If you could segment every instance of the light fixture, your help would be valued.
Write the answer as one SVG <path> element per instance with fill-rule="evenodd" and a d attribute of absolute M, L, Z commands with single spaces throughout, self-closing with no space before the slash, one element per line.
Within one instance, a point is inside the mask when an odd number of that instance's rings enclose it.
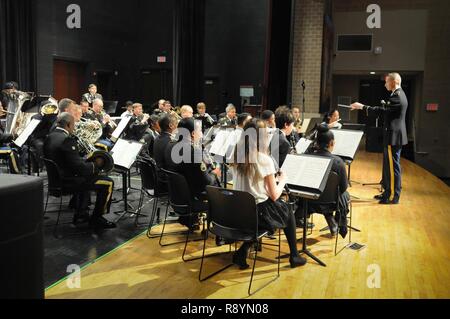
<path fill-rule="evenodd" d="M 375 75 L 377 73 L 375 72 L 370 72 L 370 75 Z"/>

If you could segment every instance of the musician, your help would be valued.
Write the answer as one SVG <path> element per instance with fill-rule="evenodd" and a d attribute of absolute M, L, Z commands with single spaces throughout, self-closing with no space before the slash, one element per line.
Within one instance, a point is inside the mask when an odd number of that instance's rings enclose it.
<path fill-rule="evenodd" d="M 94 99 L 92 103 L 92 107 L 93 115 L 94 119 L 98 121 L 102 125 L 103 133 L 96 145 L 101 145 L 108 149 L 112 147 L 113 143 L 109 139 L 109 137 L 114 130 L 113 126 L 114 126 L 113 122 L 110 116 L 103 111 L 103 101 L 100 99 Z"/>
<path fill-rule="evenodd" d="M 18 84 L 16 82 L 12 81 L 5 83 L 1 92 L 0 93 L 0 104 L 3 105 L 4 110 L 7 110 L 9 100 L 10 100 L 12 94 L 14 94 L 19 88 Z"/>
<path fill-rule="evenodd" d="M 397 73 L 390 73 L 385 80 L 385 88 L 392 93 L 386 104 L 379 107 L 368 106 L 357 102 L 352 104 L 352 110 L 364 110 L 368 114 L 371 112 L 384 115 L 384 132 L 383 137 L 384 143 L 383 166 L 383 170 L 382 185 L 385 192 L 375 197 L 380 200 L 380 204 L 398 204 L 402 188 L 401 183 L 401 170 L 400 159 L 402 147 L 408 144 L 408 140 L 405 120 L 408 106 L 407 98 L 401 86 L 402 81 L 401 76 Z"/>
<path fill-rule="evenodd" d="M 266 110 L 261 113 L 261 119 L 266 122 L 266 126 L 269 128 L 274 128 L 276 127 L 275 118 L 276 117 L 274 112 L 270 110 Z"/>
<path fill-rule="evenodd" d="M 291 151 L 292 146 L 287 137 L 292 133 L 294 126 L 295 119 L 291 111 L 287 108 L 279 108 L 275 113 L 276 115 L 275 122 L 277 129 L 274 134 L 270 147 L 272 155 L 279 167 L 282 167 L 287 156 Z"/>
<path fill-rule="evenodd" d="M 154 158 L 153 148 L 156 140 L 160 135 L 161 131 L 161 129 L 159 125 L 159 116 L 155 115 L 151 115 L 148 121 L 149 127 L 149 135 L 150 139 L 148 140 L 147 145 L 148 146 L 147 151 L 148 155 L 152 158 Z"/>
<path fill-rule="evenodd" d="M 124 119 L 122 118 L 132 117 L 133 115 L 133 104 L 135 104 L 131 101 L 127 101 L 126 104 L 125 109 L 126 107 L 126 111 L 121 114 L 121 118 Z"/>
<path fill-rule="evenodd" d="M 252 117 L 250 113 L 242 113 L 237 116 L 237 128 L 243 130 L 246 124 L 252 120 Z"/>
<path fill-rule="evenodd" d="M 147 143 L 149 132 L 148 133 L 149 127 L 148 120 L 150 116 L 143 113 L 143 105 L 139 103 L 134 103 L 132 106 L 133 110 L 132 117 L 128 130 L 126 131 L 126 135 L 127 139 L 138 141 L 144 140 L 146 144 Z"/>
<path fill-rule="evenodd" d="M 78 189 L 82 195 L 89 195 L 84 192 L 92 190 L 97 192 L 95 207 L 89 222 L 95 228 L 116 228 L 115 224 L 110 222 L 103 217 L 104 214 L 108 214 L 110 208 L 114 184 L 113 180 L 105 176 L 99 176 L 99 167 L 103 164 L 99 158 L 96 163 L 86 162 L 80 157 L 76 139 L 72 136 L 75 126 L 74 117 L 68 113 L 62 113 L 57 120 L 57 128 L 46 138 L 44 145 L 44 151 L 45 157 L 55 162 L 59 167 L 62 177 L 63 186 L 73 189 Z M 87 213 L 87 199 L 83 198 L 79 203 L 74 219 L 74 224 L 81 220 L 84 221 L 89 217 Z"/>
<path fill-rule="evenodd" d="M 226 110 L 226 116 L 220 119 L 219 121 L 219 125 L 222 126 L 236 126 L 237 124 L 237 118 L 236 107 L 232 104 L 231 103 L 227 105 Z"/>
<path fill-rule="evenodd" d="M 159 121 L 159 125 L 161 130 L 161 134 L 156 139 L 154 143 L 153 148 L 154 159 L 156 163 L 158 168 L 165 168 L 166 166 L 164 154 L 165 154 L 165 150 L 167 146 L 174 138 L 174 134 L 177 128 L 178 121 L 175 115 L 170 114 L 168 115 L 164 115 L 160 117 Z"/>
<path fill-rule="evenodd" d="M 20 161 L 19 156 L 16 150 L 15 150 L 9 146 L 13 139 L 14 138 L 12 134 L 8 134 L 4 132 L 0 125 L 0 157 L 7 159 L 7 160 L 11 174 L 22 174 L 22 169 Z"/>
<path fill-rule="evenodd" d="M 348 187 L 348 180 L 346 166 L 343 160 L 338 156 L 331 154 L 335 146 L 335 140 L 333 132 L 329 129 L 328 124 L 320 124 L 317 128 L 316 150 L 311 154 L 314 155 L 333 159 L 331 171 L 337 173 L 339 180 L 339 191 L 340 193 L 338 209 L 335 217 L 333 217 L 333 210 L 337 208 L 330 205 L 316 205 L 313 203 L 308 203 L 308 213 L 316 212 L 324 215 L 332 236 L 336 236 L 339 231 L 344 238 L 347 232 L 346 222 L 348 210 L 348 204 L 350 199 L 350 195 L 347 191 Z M 299 220 L 303 218 L 303 202 L 299 200 L 299 206 L 296 211 L 296 216 Z M 338 222 L 340 219 L 342 227 L 338 230 Z"/>
<path fill-rule="evenodd" d="M 90 106 L 88 102 L 86 101 L 81 101 L 80 104 L 82 111 L 82 118 L 84 119 L 91 120 L 95 120 L 94 115 L 93 117 L 93 113 L 90 109 Z"/>
<path fill-rule="evenodd" d="M 83 94 L 82 99 L 82 101 L 86 101 L 88 102 L 90 106 L 92 106 L 95 99 L 99 99 L 103 101 L 103 98 L 101 94 L 97 93 L 97 86 L 94 84 L 90 84 L 88 87 L 88 93 Z"/>
<path fill-rule="evenodd" d="M 329 129 L 342 129 L 342 124 L 338 122 L 341 120 L 340 117 L 339 111 L 336 109 L 334 109 L 324 115 L 323 123 L 327 124 Z"/>
<path fill-rule="evenodd" d="M 175 142 L 171 142 L 165 150 L 165 157 L 166 168 L 171 171 L 179 173 L 185 177 L 192 197 L 192 211 L 208 211 L 208 204 L 205 199 L 206 186 L 210 185 L 219 186 L 217 182 L 221 170 L 217 168 L 209 174 L 201 163 L 202 155 L 202 149 L 193 147 L 195 143 L 201 141 L 202 135 L 201 131 L 195 130 L 194 118 L 184 118 L 178 124 L 178 132 L 179 140 Z M 179 222 L 184 225 L 190 228 L 195 224 L 195 219 L 191 226 L 188 217 L 180 217 Z M 183 153 L 187 151 L 191 154 Z"/>
<path fill-rule="evenodd" d="M 163 99 L 160 99 L 158 102 L 158 108 L 157 108 L 152 112 L 154 113 L 152 114 L 159 115 L 162 113 L 167 113 L 165 112 L 164 103 L 167 102 Z"/>
<path fill-rule="evenodd" d="M 202 121 L 202 127 L 203 131 L 204 131 L 210 128 L 215 124 L 215 120 L 207 113 L 206 112 L 206 104 L 202 102 L 201 102 L 197 104 L 197 114 L 195 114 L 194 118 Z"/>
<path fill-rule="evenodd" d="M 40 113 L 33 116 L 32 119 L 40 120 L 41 121 L 34 131 L 29 140 L 29 145 L 31 149 L 35 155 L 35 158 L 32 158 L 33 166 L 33 173 L 38 173 L 40 167 L 42 167 L 43 150 L 44 142 L 49 133 L 51 132 L 52 128 L 56 128 L 56 124 L 57 114 L 48 114 Z M 41 109 L 46 105 L 53 103 L 49 100 L 41 102 L 40 109 Z"/>
<path fill-rule="evenodd" d="M 193 112 L 193 108 L 191 106 L 187 105 L 183 105 L 180 110 L 180 114 L 182 119 L 187 118 L 193 118 L 194 116 Z"/>
<path fill-rule="evenodd" d="M 306 259 L 300 256 L 297 249 L 296 230 L 296 226 L 294 214 L 290 211 L 286 203 L 282 202 L 280 198 L 286 183 L 286 173 L 281 171 L 276 178 L 277 171 L 274 163 L 267 151 L 268 147 L 268 142 L 267 127 L 264 121 L 254 119 L 246 124 L 243 130 L 256 133 L 256 138 L 246 138 L 247 133 L 242 136 L 236 147 L 241 150 L 245 150 L 245 157 L 232 166 L 232 171 L 234 178 L 234 189 L 247 192 L 254 196 L 257 204 L 259 229 L 267 230 L 271 233 L 275 233 L 277 229 L 282 228 L 283 229 L 289 245 L 290 251 L 290 264 L 292 268 L 306 264 Z M 249 249 L 253 244 L 249 242 L 245 242 L 233 256 L 233 263 L 244 269 L 249 267 L 246 261 Z M 237 214 L 240 212 L 228 212 Z M 236 149 L 235 154 L 240 152 Z"/>

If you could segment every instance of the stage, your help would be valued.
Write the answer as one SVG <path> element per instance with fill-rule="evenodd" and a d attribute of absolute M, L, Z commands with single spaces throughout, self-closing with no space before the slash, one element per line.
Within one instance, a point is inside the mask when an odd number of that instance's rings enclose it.
<path fill-rule="evenodd" d="M 334 241 L 327 233 L 318 231 L 326 225 L 322 215 L 314 215 L 315 229 L 308 239 L 309 249 L 328 266 L 322 267 L 309 258 L 307 266 L 291 269 L 287 259 L 282 260 L 280 278 L 250 298 L 284 298 L 288 299 L 329 298 L 450 298 L 450 188 L 437 178 L 418 166 L 406 160 L 402 160 L 403 176 L 403 191 L 400 204 L 389 206 L 380 205 L 372 199 L 377 192 L 377 186 L 363 186 L 359 183 L 377 183 L 381 178 L 382 154 L 359 152 L 352 166 L 351 178 L 353 182 L 349 193 L 360 199 L 353 202 L 353 226 L 361 229 L 362 233 L 352 232 L 352 241 L 367 246 L 359 251 L 345 249 L 338 255 L 334 256 Z M 157 239 L 149 239 L 143 234 L 83 268 L 81 272 L 81 288 L 69 289 L 65 279 L 46 290 L 46 297 L 54 299 L 75 298 L 150 298 L 161 299 L 246 298 L 251 269 L 242 271 L 235 266 L 202 283 L 198 279 L 200 260 L 184 263 L 181 259 L 184 244 L 160 248 Z M 272 247 L 265 245 L 256 266 L 254 288 L 258 287 L 276 274 L 275 252 Z M 228 262 L 227 257 L 206 259 L 206 272 L 211 271 Z M 203 242 L 189 243 L 188 252 L 196 256 L 200 255 Z M 213 237 L 209 242 L 212 251 L 220 250 L 226 251 L 228 246 L 215 248 Z M 282 235 L 282 254 L 289 251 L 286 240 Z M 339 237 L 339 249 L 349 241 Z M 301 228 L 296 235 L 301 238 Z"/>

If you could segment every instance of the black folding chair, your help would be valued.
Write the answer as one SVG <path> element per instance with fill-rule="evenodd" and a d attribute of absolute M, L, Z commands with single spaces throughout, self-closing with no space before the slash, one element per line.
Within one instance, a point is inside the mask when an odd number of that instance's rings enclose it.
<path fill-rule="evenodd" d="M 262 238 L 268 234 L 268 231 L 264 230 L 258 228 L 258 213 L 255 199 L 250 193 L 208 186 L 207 191 L 209 203 L 209 211 L 207 215 L 207 231 L 221 237 L 236 241 L 250 242 L 258 243 Z M 278 234 L 278 245 L 277 273 L 275 277 L 252 293 L 251 289 L 254 275 L 258 249 L 255 250 L 252 272 L 248 290 L 248 294 L 252 295 L 280 277 L 280 261 L 281 235 L 279 229 Z M 205 236 L 199 276 L 199 281 L 204 281 L 223 271 L 233 265 L 232 262 L 211 274 L 203 278 L 202 277 L 204 258 L 213 256 L 211 255 L 205 255 L 205 251 L 207 236 Z"/>
<path fill-rule="evenodd" d="M 169 192 L 168 195 L 169 199 L 164 218 L 163 227 L 160 236 L 159 244 L 162 246 L 168 246 L 185 242 L 185 244 L 182 256 L 183 261 L 189 261 L 195 259 L 186 259 L 185 256 L 188 243 L 191 231 L 190 229 L 183 232 L 177 231 L 169 233 L 165 233 L 165 229 L 167 222 L 169 205 L 173 208 L 177 216 L 189 217 L 189 225 L 192 225 L 194 216 L 197 216 L 202 213 L 206 213 L 207 210 L 199 210 L 194 207 L 188 184 L 184 176 L 174 172 L 162 169 L 163 172 L 167 175 L 168 181 L 168 188 Z M 186 235 L 185 240 L 174 242 L 167 244 L 163 244 L 163 239 L 164 235 L 169 235 L 169 234 L 173 235 L 178 234 Z M 193 239 L 193 241 L 203 240 L 201 239 Z M 203 225 L 203 233 L 204 231 L 204 223 Z"/>
<path fill-rule="evenodd" d="M 332 212 L 336 212 L 338 209 L 340 195 L 341 195 L 339 187 L 339 178 L 338 174 L 334 172 L 330 172 L 327 184 L 322 194 L 319 199 L 309 201 L 310 204 L 318 205 L 329 206 Z M 350 222 L 349 229 L 349 244 L 351 240 L 351 235 L 352 229 L 351 225 L 352 215 L 352 205 L 351 200 L 349 200 L 350 212 L 350 216 L 346 218 Z M 336 234 L 335 249 L 335 255 L 338 255 L 337 248 L 338 244 L 339 234 Z M 343 226 L 339 221 L 338 223 L 338 229 Z M 320 230 L 324 231 L 329 229 L 329 227 L 326 227 Z M 341 249 L 339 252 L 343 251 Z"/>
<path fill-rule="evenodd" d="M 135 225 L 139 226 L 138 219 L 141 215 L 142 208 L 145 206 L 144 201 L 146 197 L 150 198 L 149 202 L 153 200 L 152 210 L 147 232 L 147 236 L 150 238 L 160 237 L 160 234 L 156 235 L 151 235 L 151 231 L 156 215 L 159 221 L 159 201 L 168 196 L 167 191 L 163 191 L 160 186 L 160 183 L 158 178 L 156 164 L 153 159 L 149 158 L 144 159 L 139 159 L 137 162 L 140 171 L 142 186 L 141 186 L 139 203 L 137 211 L 136 210 Z"/>
<path fill-rule="evenodd" d="M 47 211 L 48 201 L 50 196 L 60 198 L 57 220 L 54 226 L 53 235 L 57 238 L 59 238 L 57 231 L 58 226 L 59 226 L 62 209 L 62 205 L 63 197 L 70 195 L 75 195 L 79 190 L 70 187 L 64 184 L 58 165 L 53 161 L 49 159 L 43 159 L 47 171 L 48 183 L 48 189 L 46 201 L 44 211 L 44 216 Z"/>

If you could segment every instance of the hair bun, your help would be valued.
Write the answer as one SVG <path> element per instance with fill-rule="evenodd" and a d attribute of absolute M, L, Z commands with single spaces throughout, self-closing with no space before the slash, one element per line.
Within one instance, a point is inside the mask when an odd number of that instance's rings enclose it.
<path fill-rule="evenodd" d="M 327 124 L 321 124 L 317 126 L 317 131 L 320 133 L 327 133 L 329 130 L 329 128 Z"/>

